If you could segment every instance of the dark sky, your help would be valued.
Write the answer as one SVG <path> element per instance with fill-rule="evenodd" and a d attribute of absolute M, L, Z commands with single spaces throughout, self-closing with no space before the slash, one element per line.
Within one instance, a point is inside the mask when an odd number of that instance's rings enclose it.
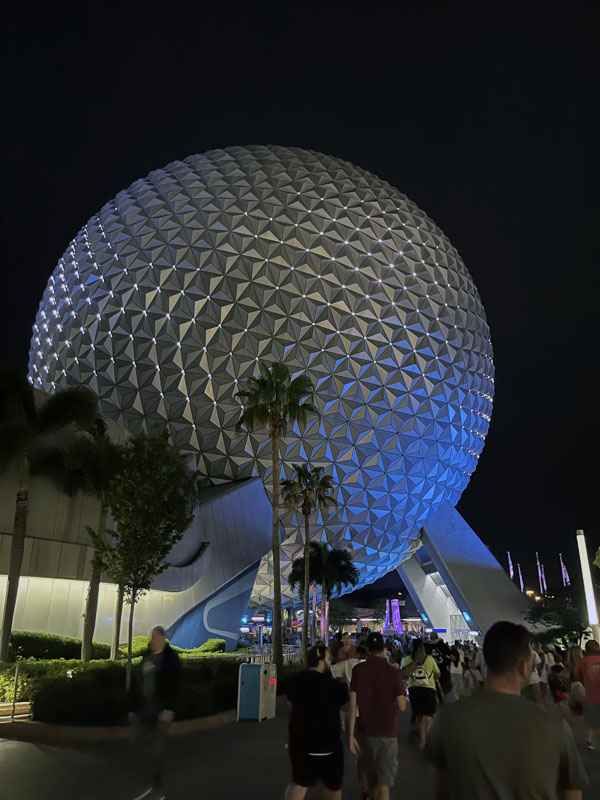
<path fill-rule="evenodd" d="M 495 353 L 497 391 L 489 437 L 478 468 L 458 508 L 499 558 L 509 546 L 533 583 L 535 549 L 545 558 L 552 581 L 558 582 L 557 551 L 564 551 L 575 574 L 574 529 L 586 527 L 590 546 L 600 544 L 597 520 L 590 514 L 596 486 L 583 398 L 591 387 L 578 329 L 578 286 L 586 285 L 579 270 L 582 205 L 580 197 L 585 29 L 591 24 L 581 3 L 478 4 L 422 3 L 361 4 L 253 3 L 241 14 L 233 4 L 220 3 L 210 12 L 202 2 L 148 4 L 93 2 L 35 5 L 8 0 L 3 24 L 2 223 L 2 359 L 25 368 L 31 327 L 45 282 L 69 241 L 92 214 L 129 183 L 172 160 L 213 148 L 236 144 L 269 143 L 312 148 L 344 158 L 387 179 L 422 207 L 447 233 L 473 275 L 487 311 Z"/>

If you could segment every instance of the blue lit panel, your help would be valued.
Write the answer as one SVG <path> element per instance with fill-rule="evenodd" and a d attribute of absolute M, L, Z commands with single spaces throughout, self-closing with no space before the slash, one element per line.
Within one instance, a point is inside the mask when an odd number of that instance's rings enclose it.
<path fill-rule="evenodd" d="M 437 225 L 402 193 L 374 175 L 338 159 L 301 149 L 255 146 L 216 150 L 172 163 L 131 184 L 91 218 L 68 247 L 48 281 L 35 322 L 30 355 L 30 376 L 35 386 L 48 391 L 75 384 L 86 384 L 98 395 L 103 413 L 134 433 L 144 424 L 166 423 L 177 446 L 199 454 L 199 469 L 214 482 L 261 475 L 269 491 L 271 455 L 266 433 L 234 434 L 240 408 L 235 392 L 257 370 L 258 360 L 284 360 L 295 372 L 308 371 L 316 387 L 321 416 L 301 432 L 292 430 L 282 444 L 283 471 L 289 476 L 293 462 L 308 460 L 333 472 L 340 505 L 325 518 L 314 518 L 311 533 L 351 548 L 365 585 L 389 571 L 414 550 L 419 529 L 445 501 L 455 505 L 475 468 L 490 423 L 493 389 L 492 349 L 484 311 L 475 286 L 459 255 Z M 302 543 L 303 523 L 293 512 L 284 512 L 283 575 Z M 260 568 L 252 599 L 263 604 L 271 594 L 271 564 L 267 556 Z"/>

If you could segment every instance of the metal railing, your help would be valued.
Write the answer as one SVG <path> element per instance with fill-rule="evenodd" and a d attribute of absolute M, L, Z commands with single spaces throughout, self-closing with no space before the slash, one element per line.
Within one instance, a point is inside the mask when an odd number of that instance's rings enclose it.
<path fill-rule="evenodd" d="M 216 656 L 223 658 L 235 659 L 243 663 L 260 664 L 272 662 L 272 646 L 268 645 L 261 648 L 255 647 L 252 653 L 217 653 Z M 284 665 L 300 663 L 302 658 L 301 646 L 291 645 L 283 645 L 283 661 Z M 188 656 L 192 660 L 195 658 L 200 659 L 204 657 L 200 656 Z"/>

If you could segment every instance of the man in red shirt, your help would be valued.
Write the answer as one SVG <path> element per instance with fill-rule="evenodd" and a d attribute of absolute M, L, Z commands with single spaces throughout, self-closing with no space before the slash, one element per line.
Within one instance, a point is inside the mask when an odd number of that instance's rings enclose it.
<path fill-rule="evenodd" d="M 385 657 L 385 644 L 382 634 L 373 632 L 366 640 L 370 658 L 355 666 L 352 675 L 350 690 L 350 708 L 348 730 L 350 752 L 360 756 L 369 789 L 369 797 L 373 800 L 388 800 L 390 788 L 394 784 L 398 763 L 398 710 L 404 711 L 407 705 L 401 671 L 389 664 Z"/>
<path fill-rule="evenodd" d="M 580 659 L 575 668 L 574 675 L 583 682 L 586 694 L 586 699 L 583 712 L 584 718 L 587 728 L 587 744 L 589 749 L 595 749 L 595 738 L 600 731 L 600 645 L 595 640 L 589 640 L 586 645 L 584 658 Z"/>

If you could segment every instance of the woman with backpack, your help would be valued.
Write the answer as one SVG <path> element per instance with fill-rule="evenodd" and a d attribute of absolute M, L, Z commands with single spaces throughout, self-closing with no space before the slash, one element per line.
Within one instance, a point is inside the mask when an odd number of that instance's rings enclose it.
<path fill-rule="evenodd" d="M 437 704 L 436 681 L 440 676 L 439 668 L 434 658 L 427 654 L 422 640 L 415 639 L 413 643 L 412 660 L 404 669 L 403 673 L 408 679 L 408 689 L 410 702 L 415 716 L 416 728 L 420 746 L 423 750 L 436 710 Z"/>

